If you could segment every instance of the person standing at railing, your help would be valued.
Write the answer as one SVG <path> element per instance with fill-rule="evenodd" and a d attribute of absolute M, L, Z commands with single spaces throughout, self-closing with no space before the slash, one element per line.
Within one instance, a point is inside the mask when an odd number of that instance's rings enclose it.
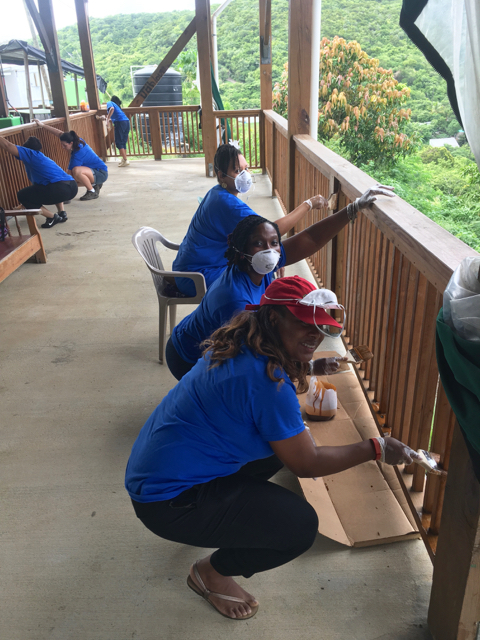
<path fill-rule="evenodd" d="M 343 446 L 316 446 L 304 424 L 296 392 L 306 391 L 311 358 L 323 340 L 322 331 L 342 328 L 321 305 L 322 294 L 310 282 L 298 277 L 286 277 L 274 281 L 266 290 L 256 310 L 243 312 L 213 334 L 204 357 L 168 394 L 146 422 L 133 446 L 126 470 L 125 484 L 137 516 L 152 533 L 169 541 L 217 550 L 191 565 L 187 585 L 223 616 L 239 621 L 249 619 L 257 613 L 259 605 L 254 596 L 233 580 L 237 575 L 246 578 L 288 563 L 307 551 L 315 541 L 318 529 L 318 517 L 314 509 L 304 498 L 269 480 L 285 465 L 296 476 L 306 478 L 327 476 L 376 460 L 391 465 L 408 464 L 419 455 L 394 438 L 377 437 Z"/>
<path fill-rule="evenodd" d="M 76 181 L 52 160 L 41 153 L 42 144 L 38 138 L 31 136 L 21 147 L 13 144 L 5 138 L 0 137 L 0 147 L 24 163 L 27 175 L 32 185 L 18 191 L 17 198 L 25 209 L 40 209 L 42 214 L 46 219 L 45 223 L 40 226 L 44 228 L 50 228 L 58 223 L 67 221 L 67 216 L 64 210 L 63 203 L 75 197 L 78 191 L 78 187 Z M 52 213 L 44 205 L 55 204 L 58 213 Z"/>
<path fill-rule="evenodd" d="M 352 203 L 337 213 L 323 219 L 282 242 L 277 224 L 257 215 L 251 215 L 239 222 L 232 234 L 228 235 L 228 249 L 225 254 L 228 264 L 227 268 L 209 288 L 198 307 L 175 327 L 166 346 L 166 360 L 171 373 L 179 380 L 192 368 L 201 356 L 202 349 L 201 344 L 217 329 L 231 320 L 234 315 L 250 304 L 258 304 L 267 287 L 271 284 L 275 270 L 298 262 L 316 253 L 341 231 L 349 221 L 354 222 L 358 212 L 372 205 L 378 195 L 393 197 L 392 189 L 381 185 L 375 185 Z M 338 367 L 331 362 L 333 369 L 328 373 L 333 373 Z"/>
<path fill-rule="evenodd" d="M 228 264 L 224 254 L 228 247 L 227 238 L 241 220 L 250 215 L 257 215 L 238 195 L 248 193 L 252 183 L 252 178 L 246 161 L 240 150 L 238 142 L 219 145 L 214 160 L 214 169 L 219 183 L 206 194 L 194 215 L 174 261 L 172 269 L 178 271 L 203 273 L 208 288 L 222 274 Z M 276 221 L 282 236 L 291 229 L 312 209 L 317 209 L 327 206 L 323 196 L 313 196 L 287 215 Z M 195 286 L 189 278 L 176 278 L 177 288 L 187 296 L 195 296 Z"/>
<path fill-rule="evenodd" d="M 101 188 L 108 178 L 108 167 L 97 155 L 89 145 L 72 130 L 68 132 L 63 132 L 40 121 L 35 119 L 34 122 L 40 127 L 48 131 L 60 139 L 61 147 L 71 153 L 68 169 L 72 174 L 78 185 L 86 188 L 85 194 L 78 199 L 81 201 L 86 201 L 98 198 Z"/>
<path fill-rule="evenodd" d="M 110 121 L 114 124 L 114 128 L 115 144 L 120 153 L 122 159 L 118 165 L 120 167 L 128 166 L 130 163 L 127 158 L 126 147 L 130 130 L 130 121 L 121 108 L 122 102 L 116 95 L 113 95 L 110 101 L 107 102 L 107 107 L 108 111 L 106 119 L 107 129 Z M 100 119 L 105 119 L 105 116 L 101 116 Z"/>

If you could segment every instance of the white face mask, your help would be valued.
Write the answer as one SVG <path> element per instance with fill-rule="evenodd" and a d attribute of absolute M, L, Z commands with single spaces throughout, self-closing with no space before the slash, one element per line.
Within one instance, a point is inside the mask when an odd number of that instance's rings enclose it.
<path fill-rule="evenodd" d="M 235 182 L 235 187 L 238 192 L 243 194 L 248 192 L 252 185 L 252 175 L 246 170 L 244 170 L 234 178 Z"/>
<path fill-rule="evenodd" d="M 257 274 L 261 275 L 265 275 L 272 272 L 276 267 L 279 261 L 281 253 L 273 249 L 270 249 L 258 252 L 251 256 L 248 254 L 243 254 L 246 256 L 252 258 L 251 263 L 252 267 Z"/>

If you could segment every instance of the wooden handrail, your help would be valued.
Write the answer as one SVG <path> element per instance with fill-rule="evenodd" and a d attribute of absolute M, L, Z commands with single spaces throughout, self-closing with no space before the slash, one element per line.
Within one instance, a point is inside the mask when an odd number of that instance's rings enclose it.
<path fill-rule="evenodd" d="M 218 118 L 219 117 L 236 117 L 234 118 L 242 117 L 246 117 L 250 116 L 252 117 L 259 116 L 263 112 L 259 109 L 251 109 L 249 110 L 223 110 L 214 111 L 214 116 Z"/>
<path fill-rule="evenodd" d="M 265 110 L 264 112 L 265 118 L 267 121 L 275 124 L 277 130 L 286 138 L 288 137 L 288 121 L 284 118 L 272 110 Z"/>
<path fill-rule="evenodd" d="M 478 256 L 477 252 L 400 198 L 378 200 L 373 207 L 362 212 L 441 293 L 445 290 L 453 271 L 464 258 L 470 256 Z M 335 178 L 340 182 L 342 191 L 352 201 L 372 186 L 372 178 L 337 154 L 307 135 L 294 136 L 297 149 L 311 164 L 330 179 Z"/>
<path fill-rule="evenodd" d="M 178 112 L 191 112 L 195 113 L 199 111 L 199 106 L 195 105 L 171 105 L 167 106 L 156 106 L 134 107 L 126 107 L 122 109 L 126 115 L 137 114 L 142 114 Z M 107 113 L 107 109 L 101 109 L 98 113 Z"/>

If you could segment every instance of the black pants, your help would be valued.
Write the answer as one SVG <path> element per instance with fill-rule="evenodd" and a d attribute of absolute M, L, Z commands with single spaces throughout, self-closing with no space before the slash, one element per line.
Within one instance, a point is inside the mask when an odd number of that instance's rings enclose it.
<path fill-rule="evenodd" d="M 177 380 L 181 380 L 182 377 L 192 369 L 195 363 L 190 363 L 183 360 L 176 350 L 170 337 L 167 343 L 165 350 L 165 354 L 167 365 L 172 374 Z"/>
<path fill-rule="evenodd" d="M 172 500 L 144 504 L 132 501 L 137 516 L 150 531 L 165 539 L 194 546 L 210 548 L 218 547 L 211 557 L 211 565 L 220 575 L 250 577 L 255 573 L 268 570 L 285 564 L 308 550 L 314 542 L 318 526 L 318 519 L 315 511 L 305 500 L 286 489 L 268 481 L 283 465 L 276 456 L 247 464 L 235 474 L 198 485 L 185 491 Z"/>
<path fill-rule="evenodd" d="M 64 180 L 46 185 L 34 184 L 21 190 L 17 193 L 17 197 L 20 203 L 27 209 L 38 209 L 43 205 L 50 205 L 60 203 L 74 198 L 78 191 L 78 186 L 75 180 Z"/>

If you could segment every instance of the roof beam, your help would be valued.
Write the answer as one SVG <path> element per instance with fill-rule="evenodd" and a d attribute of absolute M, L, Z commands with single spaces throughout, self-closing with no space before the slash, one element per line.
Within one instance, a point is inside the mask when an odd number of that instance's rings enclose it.
<path fill-rule="evenodd" d="M 54 110 L 55 117 L 65 117 L 67 128 L 71 129 L 68 107 L 66 97 L 63 74 L 61 67 L 59 63 L 60 59 L 59 49 L 53 9 L 52 0 L 38 0 L 38 12 L 33 0 L 26 0 L 27 6 L 29 10 L 36 27 L 45 52 L 51 87 Z"/>

